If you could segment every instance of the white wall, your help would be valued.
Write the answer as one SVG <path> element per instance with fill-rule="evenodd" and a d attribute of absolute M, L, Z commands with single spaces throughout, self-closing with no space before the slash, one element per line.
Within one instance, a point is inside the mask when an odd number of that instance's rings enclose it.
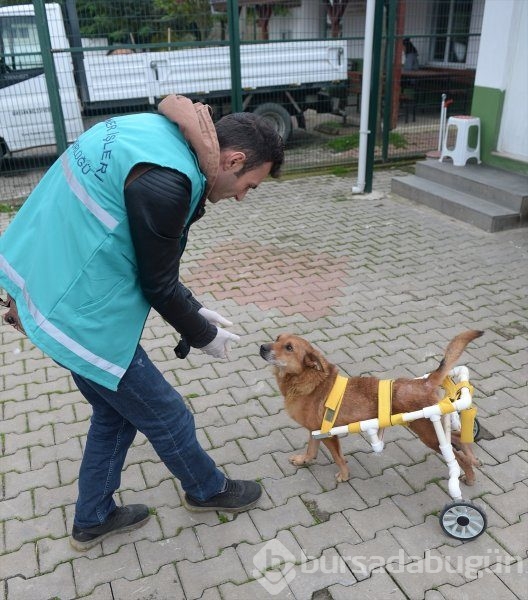
<path fill-rule="evenodd" d="M 364 51 L 364 43 L 363 39 L 365 35 L 366 5 L 366 0 L 350 0 L 341 22 L 344 36 L 349 37 L 356 37 L 362 39 L 348 40 L 347 54 L 349 59 L 355 59 L 353 58 L 363 59 Z"/>
<path fill-rule="evenodd" d="M 528 162 L 528 59 L 528 3 L 524 0 L 517 0 L 512 13 L 513 19 L 509 33 L 505 36 L 508 40 L 507 50 L 504 54 L 505 62 L 502 67 L 500 76 L 496 76 L 504 83 L 506 89 L 497 150 L 512 157 Z"/>
<path fill-rule="evenodd" d="M 475 81 L 476 86 L 505 90 L 508 77 L 508 64 L 513 40 L 511 33 L 515 27 L 517 8 L 525 4 L 525 0 L 487 0 L 483 19 L 480 49 Z"/>
<path fill-rule="evenodd" d="M 303 0 L 301 7 L 289 8 L 287 15 L 283 16 L 274 15 L 270 20 L 269 27 L 270 39 L 311 39 L 323 37 L 324 33 L 324 8 L 318 0 Z"/>
<path fill-rule="evenodd" d="M 499 153 L 528 162 L 528 80 L 527 76 L 528 64 L 528 2 L 524 0 L 487 0 L 483 20 L 481 42 L 475 82 L 476 86 L 498 90 L 505 93 L 497 149 Z"/>

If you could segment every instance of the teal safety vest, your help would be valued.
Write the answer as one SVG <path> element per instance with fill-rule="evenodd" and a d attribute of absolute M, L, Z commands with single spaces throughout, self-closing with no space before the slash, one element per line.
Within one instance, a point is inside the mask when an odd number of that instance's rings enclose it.
<path fill-rule="evenodd" d="M 131 240 L 124 198 L 124 187 L 127 176 L 136 164 L 149 163 L 176 169 L 188 176 L 192 186 L 192 200 L 187 220 L 188 224 L 205 190 L 205 178 L 199 167 L 197 159 L 176 125 L 161 115 L 142 114 L 112 118 L 93 127 L 82 135 L 51 167 L 26 201 L 0 240 L 0 285 L 15 299 L 22 324 L 30 340 L 52 358 L 69 369 L 106 387 L 115 390 L 131 361 L 140 338 L 150 307 L 140 289 L 134 248 Z"/>

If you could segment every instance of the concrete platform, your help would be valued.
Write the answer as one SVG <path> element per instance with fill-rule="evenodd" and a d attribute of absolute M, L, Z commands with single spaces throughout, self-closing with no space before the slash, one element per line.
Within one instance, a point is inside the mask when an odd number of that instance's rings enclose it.
<path fill-rule="evenodd" d="M 394 178 L 391 190 L 402 196 L 424 204 L 439 211 L 489 232 L 496 232 L 528 225 L 528 177 L 511 173 L 484 165 L 468 164 L 464 167 L 455 167 L 449 162 L 441 162 L 431 159 L 416 163 L 415 175 Z"/>

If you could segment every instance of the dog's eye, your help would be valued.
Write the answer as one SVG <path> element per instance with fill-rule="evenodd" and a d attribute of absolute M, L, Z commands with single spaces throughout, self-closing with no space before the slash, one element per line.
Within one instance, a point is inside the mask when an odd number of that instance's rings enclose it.
<path fill-rule="evenodd" d="M 293 352 L 294 349 L 292 344 L 291 343 L 287 343 L 289 344 L 286 344 L 285 349 L 289 352 Z"/>

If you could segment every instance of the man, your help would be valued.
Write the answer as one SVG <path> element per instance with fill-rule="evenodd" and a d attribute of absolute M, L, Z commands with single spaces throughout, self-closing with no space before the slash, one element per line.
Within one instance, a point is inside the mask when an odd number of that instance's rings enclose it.
<path fill-rule="evenodd" d="M 268 175 L 277 177 L 284 158 L 283 142 L 266 120 L 249 113 L 228 114 L 214 125 L 208 107 L 180 96 L 169 96 L 159 105 L 159 114 L 141 114 L 109 119 L 85 132 L 50 168 L 0 239 L 0 285 L 8 292 L 5 320 L 19 329 L 55 361 L 70 370 L 77 387 L 92 406 L 93 412 L 79 475 L 79 491 L 70 543 L 79 551 L 90 548 L 109 535 L 138 528 L 148 521 L 149 509 L 142 504 L 117 507 L 112 496 L 118 487 L 126 454 L 138 429 L 145 434 L 169 470 L 179 479 L 185 492 L 184 503 L 189 510 L 241 511 L 254 506 L 261 494 L 260 484 L 252 481 L 231 481 L 224 476 L 197 442 L 193 417 L 178 392 L 171 387 L 138 344 L 151 306 L 182 335 L 187 344 L 217 358 L 226 358 L 228 344 L 240 338 L 219 326 L 232 324 L 217 313 L 203 307 L 179 281 L 179 264 L 191 223 L 202 216 L 206 198 L 213 203 L 232 197 L 240 201 Z"/>

